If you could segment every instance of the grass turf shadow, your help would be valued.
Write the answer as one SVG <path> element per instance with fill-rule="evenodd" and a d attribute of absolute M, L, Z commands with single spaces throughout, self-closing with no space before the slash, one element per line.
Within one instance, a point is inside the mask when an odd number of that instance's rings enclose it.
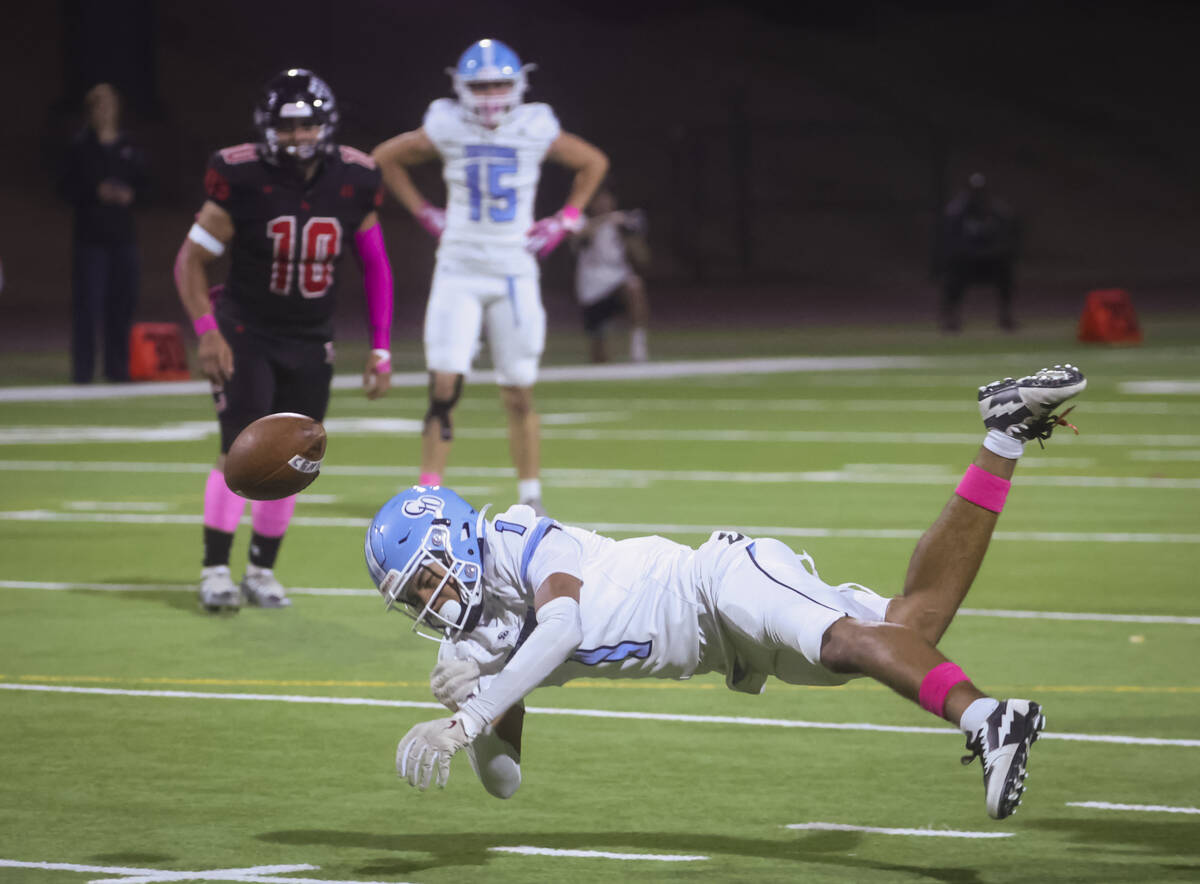
<path fill-rule="evenodd" d="M 739 838 L 708 833 L 588 831 L 584 832 L 547 832 L 457 833 L 453 839 L 428 834 L 390 835 L 334 830 L 286 830 L 258 834 L 258 840 L 281 844 L 365 848 L 411 854 L 412 858 L 383 859 L 355 869 L 362 875 L 408 875 L 434 869 L 468 866 L 484 866 L 507 855 L 491 851 L 492 847 L 526 845 L 562 850 L 601 850 L 731 856 L 840 867 L 849 870 L 895 871 L 910 874 L 916 878 L 948 884 L 976 884 L 981 880 L 976 868 L 946 868 L 878 862 L 847 856 L 861 842 L 861 832 L 826 832 L 771 839 Z M 847 881 L 856 877 L 848 870 Z"/>

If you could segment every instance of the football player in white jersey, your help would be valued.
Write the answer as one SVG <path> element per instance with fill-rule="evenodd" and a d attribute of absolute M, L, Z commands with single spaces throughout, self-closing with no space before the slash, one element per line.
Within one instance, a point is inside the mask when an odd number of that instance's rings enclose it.
<path fill-rule="evenodd" d="M 390 607 L 399 607 L 442 643 L 430 687 L 453 716 L 416 725 L 398 744 L 397 772 L 417 788 L 446 784 L 451 756 L 465 747 L 479 779 L 492 795 L 509 798 L 520 784 L 520 751 L 525 696 L 539 685 L 561 684 L 577 676 L 685 678 L 710 671 L 722 672 L 730 689 L 759 693 L 770 674 L 790 684 L 836 685 L 866 674 L 961 728 L 967 736 L 968 761 L 981 756 L 987 811 L 996 819 L 1007 817 L 1021 801 L 1029 750 L 1045 723 L 1036 701 L 989 698 L 935 647 L 967 594 L 986 550 L 1026 441 L 1046 439 L 1069 411 L 1053 412 L 1087 385 L 1079 369 L 1066 365 L 980 387 L 979 402 L 987 432 L 982 447 L 941 514 L 920 540 L 910 560 L 901 595 L 888 599 L 856 584 L 824 584 L 807 554 L 797 555 L 781 542 L 720 530 L 696 550 L 656 536 L 618 541 L 540 517 L 520 504 L 488 521 L 449 489 L 417 486 L 385 503 L 368 530 L 364 549 L 369 572 Z"/>
<path fill-rule="evenodd" d="M 544 103 L 523 103 L 528 70 L 514 51 L 498 40 L 482 39 L 468 48 L 450 71 L 457 99 L 436 99 L 428 108 L 421 127 L 386 141 L 372 152 L 389 190 L 440 243 L 425 319 L 424 344 L 430 383 L 422 446 L 421 485 L 439 485 L 452 443 L 451 416 L 484 327 L 508 420 L 510 451 L 518 473 L 518 499 L 541 511 L 539 421 L 531 395 L 545 341 L 545 312 L 541 301 L 538 259 L 547 257 L 567 233 L 582 227 L 581 211 L 605 175 L 609 161 L 597 147 L 561 129 L 553 110 Z M 534 222 L 534 201 L 543 160 L 554 161 L 576 172 L 565 204 L 555 215 Z M 442 161 L 448 202 L 445 210 L 432 206 L 413 183 L 407 168 L 432 160 Z"/>

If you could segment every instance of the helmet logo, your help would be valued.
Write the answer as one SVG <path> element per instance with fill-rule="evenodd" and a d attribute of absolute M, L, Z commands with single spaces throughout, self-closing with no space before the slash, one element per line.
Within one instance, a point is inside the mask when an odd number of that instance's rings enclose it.
<path fill-rule="evenodd" d="M 431 513 L 440 518 L 443 512 L 443 502 L 440 498 L 430 495 L 423 495 L 417 498 L 405 501 L 401 511 L 410 518 L 419 518 L 427 514 Z"/>

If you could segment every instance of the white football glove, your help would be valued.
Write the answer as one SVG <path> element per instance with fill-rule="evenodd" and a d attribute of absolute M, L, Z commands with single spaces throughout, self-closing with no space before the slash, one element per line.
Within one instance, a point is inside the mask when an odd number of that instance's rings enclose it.
<path fill-rule="evenodd" d="M 439 660 L 431 674 L 430 685 L 434 698 L 452 711 L 457 711 L 461 705 L 477 693 L 480 670 L 478 663 L 473 659 L 450 658 L 445 660 Z"/>
<path fill-rule="evenodd" d="M 430 785 L 436 769 L 436 782 L 439 788 L 445 787 L 448 779 L 451 759 L 453 755 L 472 742 L 459 718 L 428 721 L 414 726 L 399 742 L 396 754 L 396 767 L 398 776 L 406 778 L 410 785 L 424 792 Z"/>

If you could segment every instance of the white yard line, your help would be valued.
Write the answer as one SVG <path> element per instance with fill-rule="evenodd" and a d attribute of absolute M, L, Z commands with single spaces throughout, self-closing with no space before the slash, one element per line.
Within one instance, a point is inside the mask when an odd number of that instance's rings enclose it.
<path fill-rule="evenodd" d="M 939 837 L 977 839 L 989 839 L 1013 837 L 1013 832 L 989 832 L 944 830 L 921 828 L 885 828 L 822 822 L 811 823 L 789 824 L 784 828 L 799 830 L 837 831 L 925 837 Z"/>
<path fill-rule="evenodd" d="M 1161 805 L 1143 805 L 1114 803 L 1090 801 L 1091 802 L 1067 802 L 1066 806 L 1108 810 L 1162 813 L 1195 814 L 1200 814 L 1200 808 L 1194 807 L 1169 806 Z"/>
<path fill-rule="evenodd" d="M 536 714 L 601 719 L 631 720 L 745 726 L 759 726 L 804 729 L 934 735 L 962 737 L 962 732 L 954 728 L 882 725 L 869 723 L 843 723 L 731 716 L 670 714 L 588 709 L 569 709 L 546 707 L 529 707 L 528 712 Z M 367 698 L 161 690 L 123 689 L 34 684 L 0 683 L 0 690 L 31 692 L 197 700 L 231 700 L 307 704 L 444 710 L 438 703 Z M 1130 745 L 1200 748 L 1200 739 L 1180 739 L 1110 735 L 1075 734 L 1045 732 L 1039 738 Z"/>
<path fill-rule="evenodd" d="M 1200 617 L 1161 615 L 1103 614 L 1075 612 L 1028 611 L 1022 610 L 988 609 L 960 608 L 956 614 L 960 615 L 1015 619 L 1036 619 L 1074 621 L 1097 621 L 1123 623 L 1144 623 L 1200 625 Z"/>
<path fill-rule="evenodd" d="M 1161 450 L 1157 449 L 1138 449 L 1129 451 L 1129 458 L 1134 461 L 1147 462 L 1183 462 L 1200 461 L 1200 449 Z"/>
<path fill-rule="evenodd" d="M 975 616 L 1008 619 L 1032 619 L 1178 625 L 1200 625 L 1200 617 L 1195 616 L 1119 614 L 992 609 L 959 608 L 958 616 Z M 147 592 L 196 592 L 196 583 L 182 583 L 147 584 L 52 581 L 29 581 L 0 579 L 0 589 L 56 591 Z M 332 587 L 301 587 L 289 586 L 287 590 L 290 595 L 367 597 L 378 598 L 378 591 L 371 589 Z"/>
<path fill-rule="evenodd" d="M 202 523 L 202 515 L 167 514 L 71 512 L 38 509 L 34 510 L 0 511 L 0 521 L 194 526 Z M 1121 532 L 1017 532 L 995 531 L 992 539 L 998 541 L 1069 543 L 1098 543 L 1200 544 L 1200 534 L 1180 534 Z M 815 538 L 855 538 L 901 540 L 919 539 L 924 532 L 918 529 L 837 529 L 728 524 L 720 527 L 762 537 Z M 586 529 L 606 533 L 643 535 L 648 534 L 710 534 L 714 529 L 712 525 L 677 523 L 629 523 L 580 521 L 573 524 Z M 295 516 L 289 525 L 300 527 L 367 529 L 368 518 Z M 244 516 L 241 524 L 250 524 L 250 516 Z"/>
<path fill-rule="evenodd" d="M 0 859 L 0 868 L 16 868 L 46 871 L 60 871 L 117 876 L 91 880 L 86 884 L 158 884 L 162 882 L 205 881 L 244 882 L 251 884 L 403 884 L 403 882 L 354 881 L 295 877 L 277 877 L 285 873 L 300 871 L 316 871 L 321 867 L 307 864 L 273 865 L 237 868 L 179 871 L 55 862 L 34 862 Z"/>
<path fill-rule="evenodd" d="M 544 383 L 562 381 L 614 381 L 676 378 L 694 376 L 734 376 L 799 372 L 835 372 L 919 368 L 931 365 L 934 361 L 925 357 L 907 357 L 864 356 L 860 357 L 784 357 L 749 359 L 705 360 L 627 364 L 563 366 L 547 366 L 539 369 L 539 381 Z M 180 395 L 209 395 L 210 387 L 207 380 L 86 386 L 68 385 L 0 388 L 0 402 L 84 401 Z M 427 387 L 428 375 L 424 372 L 392 373 L 391 386 L 395 388 Z M 352 373 L 337 374 L 333 380 L 333 389 L 356 389 L 362 386 L 361 375 Z M 493 371 L 470 372 L 467 381 L 472 384 L 494 384 L 496 379 Z"/>
<path fill-rule="evenodd" d="M 531 846 L 505 846 L 488 848 L 492 852 L 508 853 L 529 856 L 545 856 L 579 858 L 594 858 L 629 861 L 688 862 L 709 860 L 709 856 L 699 855 L 619 853 L 605 851 L 543 848 Z"/>
<path fill-rule="evenodd" d="M 1200 395 L 1200 381 L 1192 379 L 1185 380 L 1164 380 L 1121 382 L 1118 386 L 1118 391 L 1125 394 L 1146 395 Z"/>

